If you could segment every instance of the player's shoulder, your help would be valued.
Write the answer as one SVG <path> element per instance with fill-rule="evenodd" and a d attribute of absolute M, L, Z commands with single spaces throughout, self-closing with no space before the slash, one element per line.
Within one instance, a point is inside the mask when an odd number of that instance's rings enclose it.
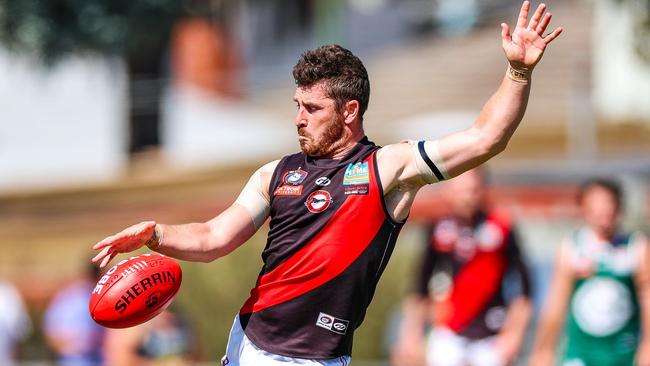
<path fill-rule="evenodd" d="M 383 146 L 377 152 L 377 161 L 380 168 L 387 168 L 391 167 L 398 168 L 402 167 L 413 159 L 413 147 L 417 142 L 409 140 L 405 140 L 400 142 Z"/>
<path fill-rule="evenodd" d="M 410 155 L 412 150 L 413 146 L 417 144 L 417 141 L 411 140 L 403 140 L 399 142 L 383 146 L 378 150 L 377 154 L 378 158 L 382 156 L 386 156 L 393 157 L 401 155 Z"/>
<path fill-rule="evenodd" d="M 261 166 L 258 170 L 261 173 L 273 173 L 276 168 L 280 162 L 282 160 L 278 159 L 269 162 Z"/>

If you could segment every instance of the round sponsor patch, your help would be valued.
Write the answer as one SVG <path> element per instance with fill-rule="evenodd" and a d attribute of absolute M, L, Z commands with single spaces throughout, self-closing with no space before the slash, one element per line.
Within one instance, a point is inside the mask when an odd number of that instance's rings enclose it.
<path fill-rule="evenodd" d="M 585 282 L 576 292 L 572 301 L 571 310 L 579 327 L 585 332 L 593 336 L 602 337 L 610 335 L 620 330 L 633 315 L 633 308 L 630 291 L 622 284 L 616 280 L 610 278 L 596 277 Z"/>
<path fill-rule="evenodd" d="M 305 200 L 305 205 L 310 212 L 314 213 L 318 213 L 322 212 L 328 208 L 332 202 L 332 199 L 330 193 L 324 190 L 317 190 L 309 195 L 306 201 Z"/>
<path fill-rule="evenodd" d="M 499 331 L 503 326 L 505 322 L 507 313 L 505 308 L 501 306 L 496 306 L 491 308 L 486 312 L 485 319 L 485 325 L 491 330 L 495 332 Z"/>
<path fill-rule="evenodd" d="M 298 185 L 302 183 L 304 181 L 308 174 L 309 173 L 303 170 L 299 169 L 298 170 L 294 170 L 290 171 L 287 172 L 283 175 L 282 180 L 284 184 L 294 185 Z"/>
<path fill-rule="evenodd" d="M 459 230 L 458 225 L 454 222 L 450 220 L 443 220 L 437 224 L 434 233 L 434 237 L 432 242 L 434 249 L 443 252 L 450 252 L 453 248 L 455 243 L 458 239 L 459 234 Z"/>
<path fill-rule="evenodd" d="M 494 224 L 489 222 L 485 222 L 477 228 L 476 233 L 476 237 L 480 250 L 485 251 L 491 251 L 499 249 L 504 240 L 504 236 L 501 230 L 498 226 Z"/>

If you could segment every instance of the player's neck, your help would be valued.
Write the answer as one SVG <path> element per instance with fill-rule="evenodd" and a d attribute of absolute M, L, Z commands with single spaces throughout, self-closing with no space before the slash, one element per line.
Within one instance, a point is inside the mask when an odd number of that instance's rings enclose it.
<path fill-rule="evenodd" d="M 357 144 L 365 135 L 361 129 L 355 133 L 350 132 L 349 134 L 345 134 L 338 144 L 326 158 L 337 160 L 343 159 Z"/>
<path fill-rule="evenodd" d="M 613 227 L 603 227 L 591 226 L 590 228 L 593 234 L 598 240 L 607 241 L 611 240 L 615 234 L 616 230 L 616 227 L 612 226 Z"/>

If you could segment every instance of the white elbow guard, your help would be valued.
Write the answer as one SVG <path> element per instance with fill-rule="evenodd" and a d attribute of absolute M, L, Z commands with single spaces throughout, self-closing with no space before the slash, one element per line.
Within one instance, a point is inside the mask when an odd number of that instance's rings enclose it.
<path fill-rule="evenodd" d="M 439 152 L 437 139 L 434 141 L 409 141 L 413 152 L 416 165 L 423 179 L 429 184 L 439 182 L 448 179 L 449 177 Z"/>
<path fill-rule="evenodd" d="M 268 173 L 270 168 L 270 172 L 271 174 L 279 161 L 274 161 L 257 170 L 251 177 L 236 200 L 235 203 L 245 208 L 252 218 L 255 228 L 258 229 L 264 223 L 270 212 L 270 197 L 267 191 L 263 186 L 261 177 L 262 173 Z"/>

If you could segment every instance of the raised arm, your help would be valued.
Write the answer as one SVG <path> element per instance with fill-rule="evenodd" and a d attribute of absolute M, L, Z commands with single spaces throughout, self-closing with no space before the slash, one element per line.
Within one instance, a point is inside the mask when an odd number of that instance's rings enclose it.
<path fill-rule="evenodd" d="M 439 153 L 449 176 L 452 177 L 481 164 L 505 149 L 507 143 L 522 119 L 527 105 L 531 82 L 531 75 L 534 67 L 540 60 L 547 45 L 562 32 L 562 28 L 557 28 L 547 36 L 543 35 L 551 19 L 551 13 L 545 12 L 546 4 L 540 4 L 528 22 L 530 3 L 526 0 L 522 5 L 516 25 L 511 35 L 509 26 L 505 23 L 501 24 L 502 46 L 509 64 L 507 71 L 498 89 L 485 104 L 473 126 L 467 130 L 440 139 L 438 145 Z"/>
<path fill-rule="evenodd" d="M 489 98 L 472 127 L 434 141 L 423 141 L 416 143 L 388 145 L 379 157 L 385 173 L 386 192 L 393 188 L 391 182 L 399 183 L 408 182 L 417 187 L 456 176 L 481 164 L 505 149 L 507 144 L 523 117 L 527 105 L 531 82 L 531 75 L 535 66 L 540 60 L 547 45 L 563 31 L 560 26 L 544 37 L 545 31 L 551 19 L 551 13 L 546 12 L 546 4 L 541 4 L 528 21 L 530 2 L 524 1 L 514 31 L 505 23 L 501 24 L 502 46 L 508 61 L 507 71 L 497 91 Z"/>
<path fill-rule="evenodd" d="M 508 69 L 498 89 L 486 103 L 472 127 L 434 141 L 424 141 L 393 144 L 382 148 L 377 155 L 379 170 L 388 208 L 395 219 L 403 219 L 407 216 L 416 193 L 423 185 L 433 183 L 454 177 L 483 163 L 503 150 L 523 117 L 529 95 L 532 70 L 541 58 L 546 46 L 562 32 L 562 28 L 557 28 L 547 36 L 543 35 L 551 19 L 551 14 L 547 12 L 544 3 L 539 6 L 528 22 L 530 3 L 526 0 L 522 6 L 514 32 L 510 33 L 510 28 L 506 23 L 501 24 L 502 45 L 508 61 Z"/>
<path fill-rule="evenodd" d="M 132 226 L 95 244 L 92 249 L 101 251 L 91 260 L 104 268 L 117 254 L 134 251 L 146 245 L 151 249 L 174 258 L 191 261 L 209 262 L 229 253 L 238 247 L 251 237 L 264 222 L 269 214 L 269 205 L 270 199 L 268 189 L 272 173 L 278 161 L 274 161 L 257 170 L 251 177 L 234 204 L 212 219 L 203 223 L 192 223 L 180 225 L 167 225 L 151 221 L 146 221 Z"/>

